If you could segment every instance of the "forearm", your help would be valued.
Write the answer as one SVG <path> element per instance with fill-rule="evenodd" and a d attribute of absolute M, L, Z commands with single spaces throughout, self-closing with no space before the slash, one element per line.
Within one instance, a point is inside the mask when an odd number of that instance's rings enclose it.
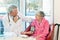
<path fill-rule="evenodd" d="M 31 31 L 27 31 L 29 32 L 25 32 L 25 34 L 33 34 L 33 32 Z"/>
<path fill-rule="evenodd" d="M 33 18 L 24 16 L 22 18 L 23 21 L 28 22 L 29 22 L 29 23 L 33 21 Z"/>

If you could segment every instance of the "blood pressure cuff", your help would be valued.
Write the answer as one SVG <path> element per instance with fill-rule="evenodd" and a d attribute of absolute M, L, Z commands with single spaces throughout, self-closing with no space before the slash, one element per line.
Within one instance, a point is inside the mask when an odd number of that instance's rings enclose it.
<path fill-rule="evenodd" d="M 35 29 L 33 25 L 30 30 L 30 31 L 34 32 Z"/>

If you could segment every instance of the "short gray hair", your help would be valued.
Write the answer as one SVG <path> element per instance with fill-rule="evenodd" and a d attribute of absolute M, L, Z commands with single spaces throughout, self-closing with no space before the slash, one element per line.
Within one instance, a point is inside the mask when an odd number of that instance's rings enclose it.
<path fill-rule="evenodd" d="M 17 6 L 13 5 L 11 5 L 8 9 L 8 13 L 9 13 L 15 8 L 17 8 Z"/>
<path fill-rule="evenodd" d="M 39 14 L 43 17 L 45 17 L 45 13 L 42 11 L 38 11 Z"/>

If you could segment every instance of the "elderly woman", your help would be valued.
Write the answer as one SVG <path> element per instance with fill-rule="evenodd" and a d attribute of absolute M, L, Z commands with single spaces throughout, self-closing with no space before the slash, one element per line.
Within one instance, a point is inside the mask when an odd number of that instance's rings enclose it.
<path fill-rule="evenodd" d="M 36 40 L 45 40 L 47 35 L 49 32 L 49 22 L 43 17 L 45 16 L 44 12 L 41 11 L 37 12 L 37 13 L 34 20 L 31 24 L 31 28 L 30 31 L 26 32 L 27 31 L 21 33 L 23 34 L 27 34 L 28 35 L 32 34 L 32 37 L 36 38 Z"/>
<path fill-rule="evenodd" d="M 21 32 L 25 30 L 22 29 L 25 27 L 22 27 L 22 21 L 30 22 L 32 19 L 24 16 L 19 12 L 18 11 L 17 6 L 13 5 L 11 5 L 8 9 L 8 13 L 7 14 L 3 19 L 3 23 L 5 30 L 4 28 L 4 32 L 12 32 L 18 35 L 20 35 Z"/>

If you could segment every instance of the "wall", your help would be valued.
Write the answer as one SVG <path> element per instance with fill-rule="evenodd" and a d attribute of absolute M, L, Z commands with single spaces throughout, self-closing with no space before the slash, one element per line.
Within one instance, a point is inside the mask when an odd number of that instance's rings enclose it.
<path fill-rule="evenodd" d="M 53 16 L 53 0 L 43 0 L 43 11 L 45 12 L 46 18 L 49 22 L 51 24 L 53 24 L 54 17 Z"/>
<path fill-rule="evenodd" d="M 60 0 L 54 0 L 54 22 L 56 23 L 60 23 L 59 17 L 60 19 L 60 7 L 59 3 L 60 5 Z"/>
<path fill-rule="evenodd" d="M 60 0 L 54 0 L 54 23 L 60 23 Z M 55 34 L 56 34 L 56 29 L 55 29 Z M 59 40 L 60 40 L 60 35 L 59 35 Z M 56 28 L 57 28 L 57 27 Z M 55 37 L 56 38 L 56 37 Z M 55 40 L 56 40 L 56 39 Z"/>

